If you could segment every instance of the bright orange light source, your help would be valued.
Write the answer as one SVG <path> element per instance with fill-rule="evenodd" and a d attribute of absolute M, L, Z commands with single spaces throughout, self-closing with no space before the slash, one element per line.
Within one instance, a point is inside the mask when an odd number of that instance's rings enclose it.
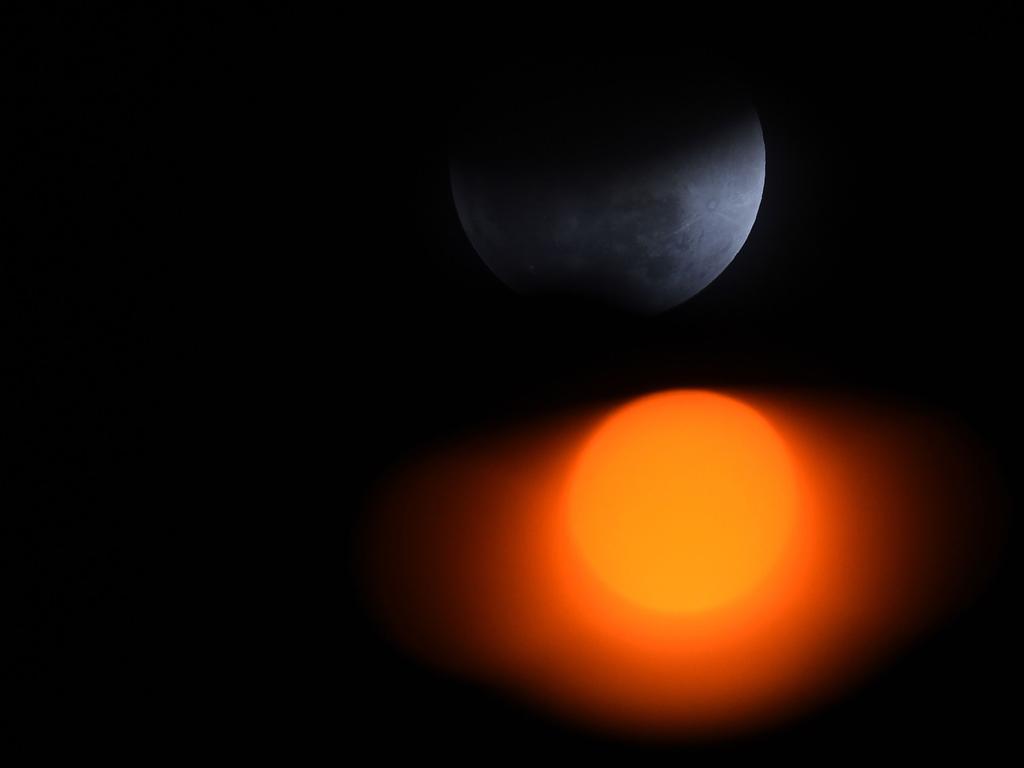
<path fill-rule="evenodd" d="M 942 419 L 832 397 L 815 401 L 744 394 L 743 399 L 705 391 L 676 390 L 642 397 L 610 412 L 584 413 L 438 450 L 396 473 L 377 500 L 360 545 L 372 604 L 390 633 L 404 645 L 437 664 L 518 692 L 555 712 L 593 724 L 635 732 L 679 735 L 713 733 L 768 724 L 799 710 L 857 674 L 944 608 L 962 597 L 982 569 L 996 487 L 972 442 Z"/>
<path fill-rule="evenodd" d="M 566 505 L 573 539 L 596 576 L 617 594 L 645 608 L 664 613 L 695 614 L 710 611 L 750 595 L 773 572 L 790 540 L 797 510 L 797 485 L 790 459 L 781 437 L 758 411 L 734 399 L 706 391 L 677 391 L 648 396 L 623 407 L 606 420 L 585 445 L 571 475 Z"/>

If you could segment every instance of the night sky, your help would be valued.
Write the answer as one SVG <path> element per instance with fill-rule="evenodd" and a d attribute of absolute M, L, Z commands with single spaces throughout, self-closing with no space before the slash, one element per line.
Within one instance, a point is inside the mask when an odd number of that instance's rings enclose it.
<path fill-rule="evenodd" d="M 699 18 L 670 11 L 497 8 L 308 17 L 267 3 L 240 15 L 82 10 L 13 15 L 3 23 L 3 216 L 0 220 L 0 483 L 5 651 L 0 694 L 10 732 L 163 752 L 214 740 L 235 751 L 346 755 L 368 746 L 378 754 L 568 757 L 711 753 L 734 757 L 863 750 L 865 755 L 973 757 L 1014 748 L 1016 529 L 1021 451 L 1017 218 L 1021 168 L 1015 101 L 1020 79 L 1020 17 L 1005 4 L 949 15 L 746 15 L 738 8 Z M 645 745 L 560 723 L 501 694 L 433 671 L 392 646 L 370 620 L 353 577 L 354 540 L 376 485 L 400 462 L 444 441 L 669 387 L 739 387 L 852 396 L 938 414 L 966 427 L 983 444 L 1013 507 L 1000 557 L 976 600 L 837 698 L 782 727 L 722 743 Z M 767 157 L 765 193 L 751 236 L 730 267 L 695 299 L 658 317 L 637 317 L 584 301 L 522 297 L 508 290 L 475 255 L 456 216 L 448 178 L 448 145 L 463 107 L 521 63 L 645 56 L 659 67 L 658 80 L 695 47 L 729 60 L 749 87 L 763 126 Z"/>

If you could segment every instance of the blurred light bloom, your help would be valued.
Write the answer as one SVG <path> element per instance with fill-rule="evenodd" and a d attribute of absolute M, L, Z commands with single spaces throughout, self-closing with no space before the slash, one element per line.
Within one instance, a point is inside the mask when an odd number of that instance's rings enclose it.
<path fill-rule="evenodd" d="M 976 446 L 941 420 L 863 404 L 674 389 L 640 398 L 618 407 L 538 423 L 510 434 L 486 436 L 436 452 L 395 473 L 374 503 L 362 543 L 368 593 L 382 623 L 401 645 L 438 665 L 515 691 L 560 714 L 602 726 L 632 731 L 678 734 L 716 732 L 769 724 L 820 700 L 964 598 L 988 557 L 997 496 Z"/>

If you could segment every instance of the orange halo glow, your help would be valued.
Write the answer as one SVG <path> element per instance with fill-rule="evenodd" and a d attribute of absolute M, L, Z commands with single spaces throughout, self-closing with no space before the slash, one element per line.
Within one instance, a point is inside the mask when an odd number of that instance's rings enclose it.
<path fill-rule="evenodd" d="M 369 595 L 382 622 L 402 645 L 440 665 L 517 691 L 551 709 L 580 720 L 635 732 L 704 733 L 763 725 L 802 708 L 842 683 L 964 594 L 982 554 L 991 485 L 965 439 L 939 421 L 869 406 L 678 390 L 640 398 L 612 412 L 593 412 L 437 451 L 396 474 L 376 502 L 363 543 Z"/>

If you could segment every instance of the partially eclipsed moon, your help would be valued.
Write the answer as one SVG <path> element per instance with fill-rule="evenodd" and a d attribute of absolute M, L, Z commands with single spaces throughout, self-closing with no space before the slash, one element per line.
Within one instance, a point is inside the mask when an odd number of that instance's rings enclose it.
<path fill-rule="evenodd" d="M 450 168 L 453 194 L 460 221 L 474 249 L 495 275 L 518 293 L 583 296 L 645 314 L 662 312 L 687 300 L 711 283 L 732 262 L 751 232 L 761 200 L 765 177 L 765 148 L 759 117 L 746 96 L 720 78 L 662 77 L 653 83 L 642 81 L 643 72 L 602 81 L 592 73 L 561 90 L 536 83 L 504 100 L 497 94 L 463 116 L 462 138 L 455 140 Z"/>

